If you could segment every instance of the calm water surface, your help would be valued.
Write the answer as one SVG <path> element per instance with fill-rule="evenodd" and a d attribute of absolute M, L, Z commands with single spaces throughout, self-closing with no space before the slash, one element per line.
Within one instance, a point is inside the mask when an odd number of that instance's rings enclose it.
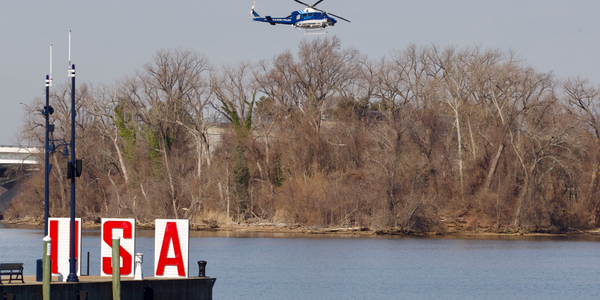
<path fill-rule="evenodd" d="M 593 237 L 542 237 L 528 238 L 506 237 L 462 239 L 450 237 L 416 238 L 338 236 L 211 232 L 191 232 L 190 247 L 190 275 L 198 275 L 198 260 L 208 260 L 207 276 L 218 278 L 213 293 L 213 299 L 600 299 L 600 243 Z M 35 275 L 35 260 L 41 258 L 43 230 L 0 227 L 0 262 L 24 262 L 25 274 Z M 90 251 L 90 275 L 100 275 L 100 231 L 84 231 L 82 244 L 83 258 L 83 274 L 87 274 L 86 257 Z M 137 231 L 136 252 L 145 253 L 143 268 L 146 277 L 153 273 L 154 231 Z"/>

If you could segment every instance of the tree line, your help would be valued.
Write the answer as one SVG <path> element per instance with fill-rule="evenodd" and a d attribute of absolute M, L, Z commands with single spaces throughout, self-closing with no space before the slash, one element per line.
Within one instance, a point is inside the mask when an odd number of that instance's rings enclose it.
<path fill-rule="evenodd" d="M 468 47 L 425 45 L 392 50 L 388 56 L 371 59 L 356 49 L 343 47 L 340 39 L 334 36 L 299 42 L 296 54 L 286 50 L 269 60 L 213 66 L 205 55 L 186 48 L 158 50 L 152 59 L 136 72 L 110 85 L 80 84 L 77 88 L 77 153 L 85 165 L 77 186 L 77 215 L 88 221 L 98 221 L 102 217 L 133 217 L 145 223 L 158 218 L 188 218 L 193 223 L 218 224 L 253 221 L 327 227 L 401 228 L 412 231 L 442 231 L 446 222 L 467 219 L 470 225 L 505 230 L 513 228 L 562 231 L 598 227 L 600 220 L 598 178 L 600 167 L 600 87 L 582 78 L 559 79 L 551 73 L 538 72 L 514 51 Z M 14 216 L 43 216 L 43 172 L 37 172 L 24 183 L 25 188 L 14 203 Z M 69 199 L 64 157 L 52 155 L 50 205 L 52 216 L 68 215 Z M 70 86 L 65 84 L 52 87 L 54 139 L 70 139 Z M 33 112 L 44 105 L 40 97 L 29 105 L 32 118 L 26 122 L 20 137 L 44 143 L 44 117 Z M 209 134 L 213 129 L 221 133 L 219 140 Z"/>

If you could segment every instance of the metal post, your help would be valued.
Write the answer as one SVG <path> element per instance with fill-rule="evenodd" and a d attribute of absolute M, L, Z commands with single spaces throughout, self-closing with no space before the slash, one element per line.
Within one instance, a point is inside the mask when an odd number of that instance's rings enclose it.
<path fill-rule="evenodd" d="M 120 289 L 121 291 L 120 282 L 120 237 L 117 235 L 113 235 L 112 242 L 112 288 L 113 300 L 120 300 L 121 296 Z"/>
<path fill-rule="evenodd" d="M 49 117 L 52 112 L 49 102 L 49 89 L 52 84 L 52 44 L 50 44 L 50 73 L 46 77 L 46 97 L 45 106 L 42 112 L 45 118 L 45 146 L 44 150 L 45 158 L 45 180 L 44 203 L 44 223 L 43 256 L 42 274 L 43 296 L 43 300 L 49 300 L 50 298 L 51 264 L 50 256 L 51 246 L 51 239 L 48 233 L 49 203 L 49 174 L 52 166 L 49 162 Z"/>
<path fill-rule="evenodd" d="M 45 183 L 44 202 L 45 206 L 44 207 L 45 217 L 44 236 L 48 236 L 48 228 L 49 206 L 49 168 L 50 170 L 49 163 L 49 110 L 48 112 L 49 104 L 49 94 L 50 80 L 49 75 L 46 78 L 46 101 L 45 106 L 43 111 L 45 119 L 45 152 Z"/>
<path fill-rule="evenodd" d="M 50 44 L 50 73 L 46 77 L 46 101 L 43 113 L 46 120 L 45 135 L 45 180 L 44 207 L 45 217 L 44 236 L 48 236 L 48 229 L 49 207 L 49 174 L 52 166 L 49 162 L 49 122 L 49 117 L 52 112 L 49 103 L 49 89 L 52 84 L 52 44 Z"/>
<path fill-rule="evenodd" d="M 71 185 L 70 230 L 70 257 L 69 261 L 70 265 L 70 272 L 67 278 L 67 282 L 79 282 L 77 275 L 77 259 L 75 256 L 75 204 L 75 168 L 76 164 L 75 141 L 75 120 L 76 116 L 75 97 L 75 65 L 73 64 L 68 72 L 72 80 L 71 97 L 71 139 L 70 143 L 71 153 Z M 69 63 L 70 61 L 70 41 L 71 33 L 69 30 Z"/>
<path fill-rule="evenodd" d="M 50 300 L 50 292 L 51 270 L 51 262 L 50 258 L 51 250 L 51 238 L 47 235 L 43 238 L 44 243 L 43 264 L 43 300 Z"/>

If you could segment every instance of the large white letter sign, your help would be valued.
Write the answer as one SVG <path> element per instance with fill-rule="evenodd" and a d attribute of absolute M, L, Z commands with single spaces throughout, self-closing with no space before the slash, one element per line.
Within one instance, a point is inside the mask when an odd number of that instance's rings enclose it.
<path fill-rule="evenodd" d="M 135 219 L 125 219 L 103 218 L 102 223 L 101 259 L 101 276 L 112 276 L 112 240 L 113 234 L 120 236 L 120 275 L 126 277 L 134 277 L 134 263 L 133 256 L 135 252 Z"/>
<path fill-rule="evenodd" d="M 60 281 L 66 281 L 67 278 L 70 272 L 70 266 L 69 262 L 70 254 L 70 218 L 49 218 L 49 235 L 52 240 L 51 245 L 51 258 L 52 262 L 51 271 L 52 275 L 58 275 Z M 77 276 L 80 276 L 81 256 L 81 218 L 75 218 L 75 257 L 77 260 L 76 266 L 77 270 Z"/>
<path fill-rule="evenodd" d="M 155 219 L 155 277 L 172 278 L 188 278 L 189 226 L 189 220 L 175 220 Z"/>

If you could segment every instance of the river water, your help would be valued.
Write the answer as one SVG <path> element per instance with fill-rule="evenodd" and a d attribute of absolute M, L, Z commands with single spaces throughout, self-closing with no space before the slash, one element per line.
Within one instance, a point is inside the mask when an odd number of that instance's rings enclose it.
<path fill-rule="evenodd" d="M 213 299 L 600 299 L 600 242 L 594 237 L 476 237 L 391 237 L 335 235 L 278 234 L 231 232 L 190 232 L 190 276 L 198 276 L 198 260 L 208 261 L 206 275 L 217 279 L 213 292 Z M 6 228 L 0 226 L 0 262 L 24 262 L 25 274 L 35 275 L 35 260 L 41 258 L 43 230 Z M 87 274 L 86 257 L 90 251 L 90 275 L 100 275 L 100 231 L 84 231 L 82 243 L 83 262 L 82 273 Z M 153 268 L 154 231 L 137 231 L 136 250 L 145 254 L 143 268 L 145 276 L 151 276 Z"/>

